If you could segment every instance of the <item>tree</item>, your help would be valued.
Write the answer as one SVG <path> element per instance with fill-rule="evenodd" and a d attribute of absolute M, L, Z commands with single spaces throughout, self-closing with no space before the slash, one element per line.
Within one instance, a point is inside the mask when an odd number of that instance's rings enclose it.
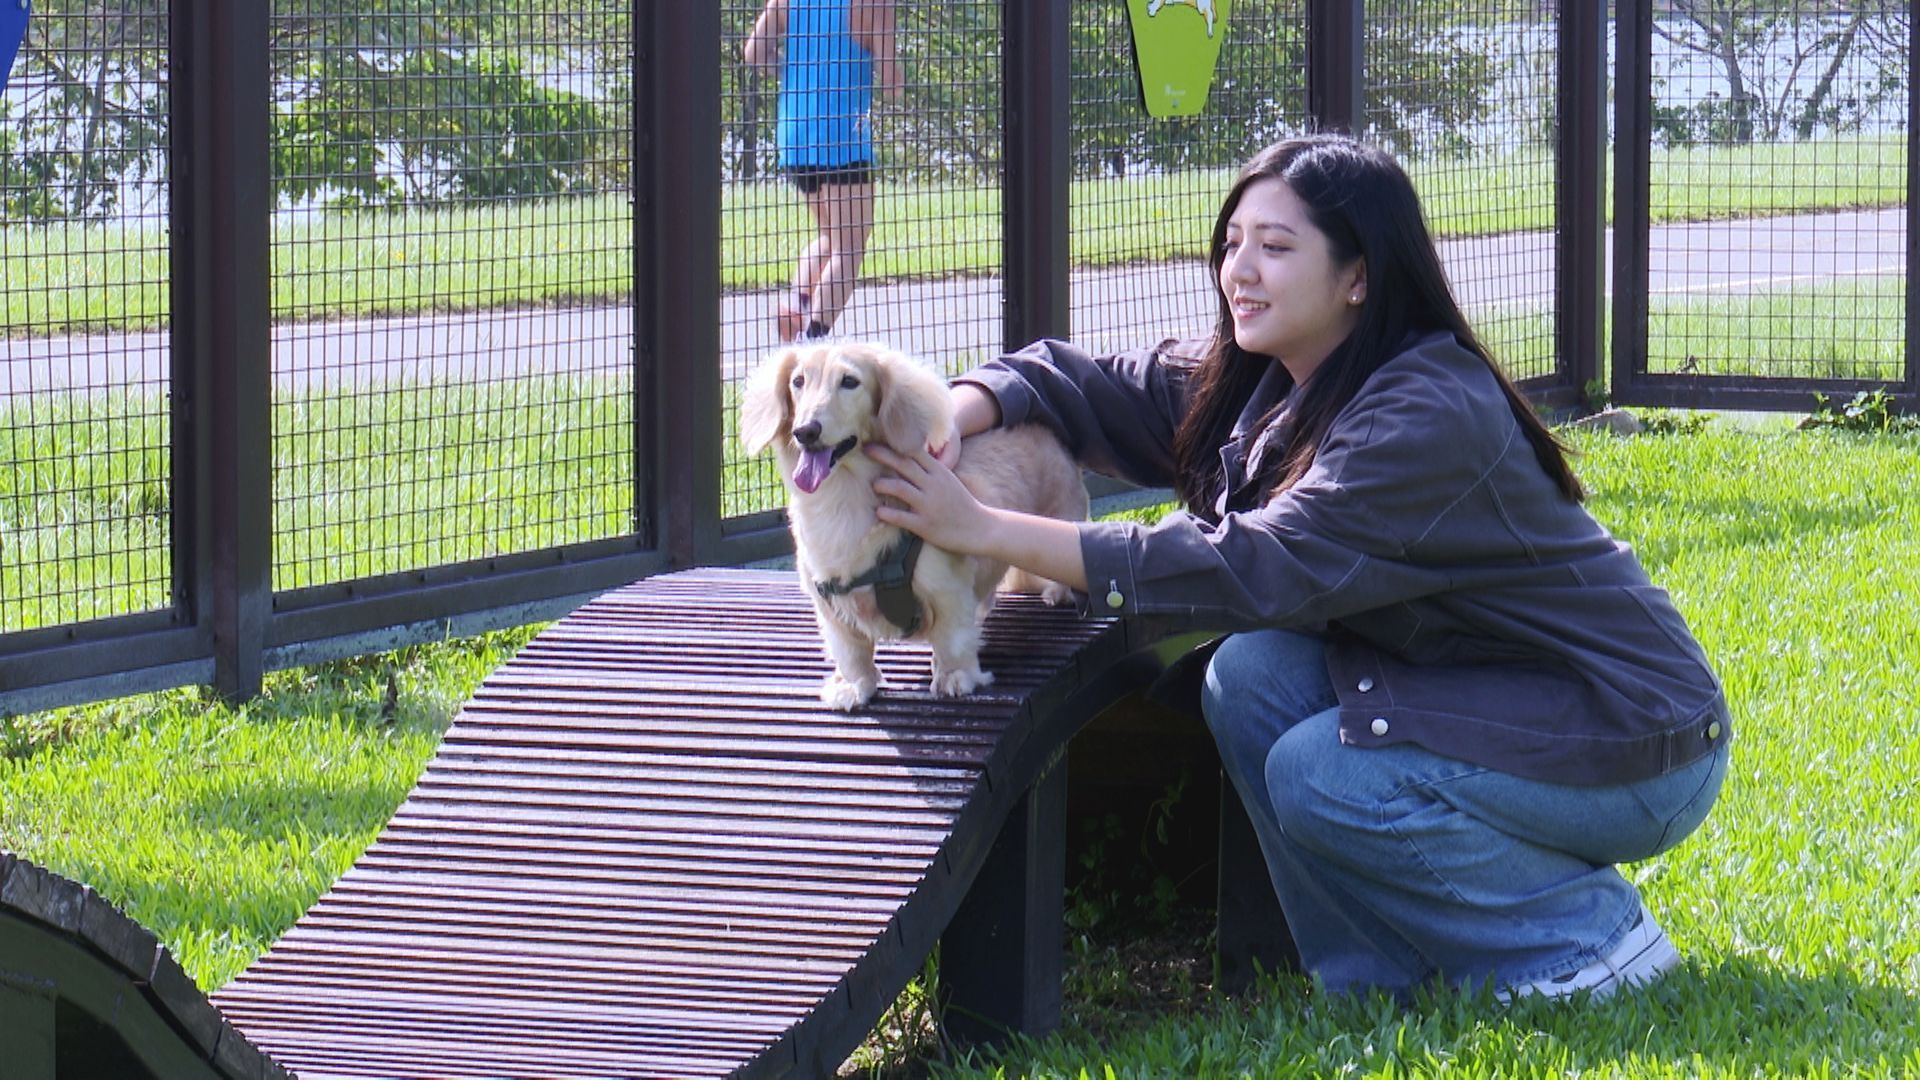
<path fill-rule="evenodd" d="M 1205 116 L 1151 120 L 1140 103 L 1126 0 L 1075 0 L 1070 6 L 1070 158 L 1079 176 L 1233 166 L 1304 122 L 1305 27 L 1297 0 L 1236 0 Z M 883 110 L 876 121 L 886 167 L 894 177 L 997 178 L 1004 139 L 1001 7 L 998 3 L 956 0 L 942 3 L 910 2 L 901 7 L 900 52 L 908 72 L 910 108 Z M 1374 21 L 1369 41 L 1372 114 L 1389 140 L 1410 141 L 1415 131 L 1454 130 L 1487 115 L 1498 74 L 1492 61 L 1465 36 L 1433 33 L 1434 27 L 1468 26 L 1451 8 L 1421 3 L 1421 19 L 1388 16 Z M 771 168 L 772 86 L 762 86 L 739 65 L 737 36 L 743 36 L 759 4 L 749 0 L 750 8 L 722 8 L 729 36 L 723 80 L 728 176 L 749 179 Z M 1410 0 L 1381 0 L 1388 14 L 1410 8 Z M 1520 0 L 1499 0 L 1501 4 L 1524 9 Z"/>
<path fill-rule="evenodd" d="M 1003 135 L 1000 8 L 997 0 L 955 0 L 944 2 L 906 1 L 899 8 L 898 49 L 909 87 L 907 106 L 875 110 L 875 143 L 890 178 L 984 178 L 998 175 Z M 748 180 L 774 171 L 777 79 L 767 77 L 741 63 L 740 45 L 761 7 L 756 0 L 736 8 L 732 0 L 723 8 L 722 93 L 724 176 Z"/>
<path fill-rule="evenodd" d="M 630 182 L 628 113 L 633 89 L 630 5 L 593 0 L 526 0 L 276 0 L 270 26 L 273 173 L 279 204 L 355 207 L 432 204 L 622 189 Z M 160 0 L 43 0 L 19 79 L 30 88 L 7 122 L 0 188 L 9 218 L 107 217 L 121 212 L 126 192 L 165 176 L 167 4 Z M 1237 0 L 1206 117 L 1150 121 L 1139 106 L 1125 0 L 1077 0 L 1069 6 L 1072 62 L 1071 160 L 1082 175 L 1227 167 L 1304 123 L 1305 29 L 1299 0 Z M 908 0 L 901 7 L 900 44 L 911 87 L 909 108 L 881 110 L 876 119 L 884 163 L 893 176 L 994 181 L 1000 173 L 1004 129 L 1000 0 Z M 1500 72 L 1472 39 L 1468 18 L 1427 0 L 1377 0 L 1369 6 L 1369 118 L 1379 135 L 1402 149 L 1426 150 L 1487 114 Z M 772 167 L 773 87 L 739 61 L 739 43 L 760 9 L 760 0 L 720 0 L 723 175 L 746 180 L 766 174 Z M 1496 0 L 1474 18 L 1501 21 L 1524 0 Z"/>
<path fill-rule="evenodd" d="M 1707 142 L 1739 144 L 1810 138 L 1822 130 L 1858 130 L 1907 93 L 1907 5 L 1890 0 L 1870 0 L 1848 4 L 1781 5 L 1775 0 L 1669 0 L 1665 14 L 1654 21 L 1654 33 L 1681 53 L 1707 64 L 1718 86 L 1695 98 L 1655 103 L 1654 129 L 1676 144 Z"/>
<path fill-rule="evenodd" d="M 124 193 L 163 177 L 167 98 L 161 73 L 166 60 L 167 13 L 162 0 L 48 0 L 38 5 L 9 90 L 23 104 L 0 114 L 6 130 L 0 141 L 0 210 L 8 220 L 44 220 L 109 216 L 121 212 Z"/>
<path fill-rule="evenodd" d="M 1132 33 L 1124 0 L 1109 3 L 1075 4 L 1075 100 L 1071 119 L 1077 169 L 1084 174 L 1094 169 L 1119 174 L 1144 168 L 1160 171 L 1233 167 L 1288 130 L 1297 129 L 1304 115 L 1305 28 L 1296 5 L 1279 0 L 1235 0 L 1203 115 L 1152 119 L 1144 111 L 1136 74 Z"/>
<path fill-rule="evenodd" d="M 626 16 L 580 0 L 543 0 L 537 13 L 518 0 L 282 0 L 271 19 L 272 158 L 278 201 L 344 206 L 497 199 L 595 190 L 624 182 L 627 148 L 619 102 L 630 86 Z M 161 0 L 41 0 L 14 81 L 19 104 L 6 119 L 7 156 L 0 160 L 0 203 L 9 219 L 107 218 L 124 211 L 124 194 L 165 178 L 168 130 L 168 5 Z"/>
<path fill-rule="evenodd" d="M 1366 105 L 1368 134 L 1404 156 L 1470 156 L 1484 149 L 1475 142 L 1476 128 L 1494 112 L 1496 90 L 1506 74 L 1502 65 L 1537 54 L 1543 27 L 1537 5 L 1527 0 L 1484 0 L 1467 10 L 1429 0 L 1370 0 L 1367 6 Z M 1550 137 L 1551 132 L 1536 129 L 1526 133 L 1533 138 Z M 1506 102 L 1509 111 L 1519 103 Z"/>
<path fill-rule="evenodd" d="M 1148 119 L 1140 105 L 1124 0 L 1073 5 L 1075 107 L 1072 120 L 1076 162 L 1119 173 L 1144 165 L 1163 170 L 1237 166 L 1266 144 L 1300 129 L 1305 119 L 1307 29 L 1295 0 L 1235 0 L 1205 114 L 1190 118 Z M 1450 6 L 1418 0 L 1373 0 L 1367 7 L 1366 53 L 1367 121 L 1374 136 L 1404 152 L 1430 149 L 1421 132 L 1457 132 L 1488 115 L 1499 73 L 1493 60 L 1464 31 L 1476 29 L 1474 22 Z M 1498 20 L 1500 15 L 1483 4 L 1475 9 L 1476 20 Z M 1500 0 L 1493 7 L 1509 6 L 1522 18 L 1525 4 Z"/>
<path fill-rule="evenodd" d="M 486 201 L 522 196 L 579 193 L 595 186 L 591 165 L 597 158 L 598 110 L 580 96 L 540 84 L 518 54 L 489 47 L 459 49 L 440 45 L 410 48 L 388 62 L 353 53 L 316 52 L 298 83 L 304 89 L 276 107 L 272 142 L 276 187 L 283 200 L 320 199 L 332 207 Z M 319 70 L 329 65 L 352 66 L 356 73 Z"/>
<path fill-rule="evenodd" d="M 721 77 L 723 175 L 751 181 L 773 170 L 772 96 L 775 84 L 763 72 L 742 62 L 743 43 L 762 9 L 760 4 L 730 2 L 721 8 L 722 36 Z"/>
<path fill-rule="evenodd" d="M 585 60 L 591 72 L 624 72 L 625 64 L 605 64 L 610 28 L 580 4 L 543 5 L 538 13 L 524 11 L 512 0 L 328 0 L 317 10 L 286 5 L 273 21 L 275 101 L 272 141 L 275 182 L 282 200 L 317 200 L 334 207 L 463 202 L 587 192 L 618 181 L 612 162 L 624 162 L 628 148 L 604 120 L 599 104 L 631 81 L 570 77 Z"/>

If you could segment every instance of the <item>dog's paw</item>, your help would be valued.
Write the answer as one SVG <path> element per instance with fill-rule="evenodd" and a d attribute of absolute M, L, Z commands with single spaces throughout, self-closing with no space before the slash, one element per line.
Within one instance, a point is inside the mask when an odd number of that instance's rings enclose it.
<path fill-rule="evenodd" d="M 878 690 L 878 679 L 865 678 L 849 681 L 836 672 L 825 679 L 821 689 L 821 701 L 839 711 L 849 711 L 867 704 Z"/>
<path fill-rule="evenodd" d="M 1070 606 L 1073 602 L 1073 590 L 1068 586 L 1055 582 L 1048 581 L 1041 591 L 1041 597 L 1046 604 L 1053 607 Z"/>
<path fill-rule="evenodd" d="M 993 683 L 993 675 L 980 669 L 977 665 L 966 668 L 954 668 L 935 672 L 932 685 L 934 695 L 942 697 L 957 697 L 966 695 Z"/>

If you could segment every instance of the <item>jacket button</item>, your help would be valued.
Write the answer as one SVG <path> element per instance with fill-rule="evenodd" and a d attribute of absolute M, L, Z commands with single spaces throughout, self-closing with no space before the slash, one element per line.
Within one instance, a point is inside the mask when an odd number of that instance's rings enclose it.
<path fill-rule="evenodd" d="M 1371 722 L 1370 729 L 1373 735 L 1378 736 L 1385 736 L 1388 732 L 1390 728 L 1388 720 L 1382 717 L 1376 717 Z"/>
<path fill-rule="evenodd" d="M 1125 601 L 1122 593 L 1116 589 L 1109 592 L 1106 596 L 1106 602 L 1110 608 L 1117 609 L 1123 607 Z"/>
<path fill-rule="evenodd" d="M 1374 680 L 1370 677 L 1364 677 L 1357 683 L 1357 688 L 1359 692 L 1366 693 L 1371 691 L 1375 685 Z"/>
<path fill-rule="evenodd" d="M 1722 730 L 1720 722 L 1716 720 L 1710 723 L 1706 731 L 1707 738 L 1711 740 L 1719 738 Z"/>

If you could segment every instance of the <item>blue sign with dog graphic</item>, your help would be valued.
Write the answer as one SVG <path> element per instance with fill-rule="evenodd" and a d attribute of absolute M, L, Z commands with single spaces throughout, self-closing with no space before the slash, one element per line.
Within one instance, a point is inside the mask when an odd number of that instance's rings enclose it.
<path fill-rule="evenodd" d="M 31 10 L 28 0 L 0 0 L 0 94 L 5 91 L 15 57 L 23 39 Z"/>

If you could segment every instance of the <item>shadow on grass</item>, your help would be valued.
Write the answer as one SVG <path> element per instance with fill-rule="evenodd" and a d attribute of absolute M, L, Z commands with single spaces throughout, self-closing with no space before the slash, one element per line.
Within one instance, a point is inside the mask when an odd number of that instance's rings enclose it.
<path fill-rule="evenodd" d="M 310 848 L 346 841 L 384 826 L 414 786 L 414 781 L 381 780 L 368 776 L 289 779 L 256 774 L 226 781 L 214 789 L 200 791 L 173 804 L 170 811 L 181 829 L 230 837 L 244 843 L 281 844 Z"/>

